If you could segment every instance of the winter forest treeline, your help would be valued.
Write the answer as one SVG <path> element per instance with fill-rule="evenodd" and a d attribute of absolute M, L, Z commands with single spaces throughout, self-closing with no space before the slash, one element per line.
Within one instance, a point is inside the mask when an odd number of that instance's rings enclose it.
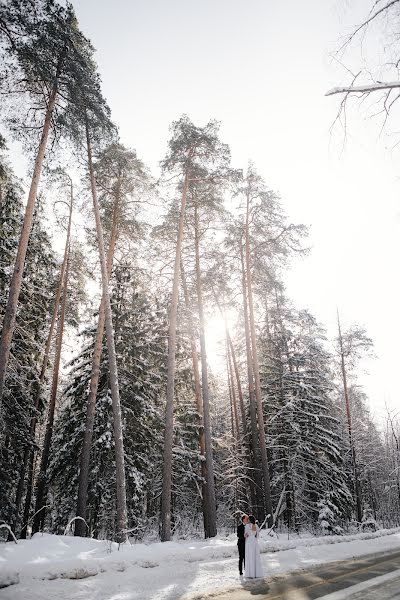
<path fill-rule="evenodd" d="M 119 540 L 155 534 L 167 541 L 174 534 L 215 536 L 219 530 L 232 527 L 240 511 L 251 512 L 269 527 L 339 533 L 349 528 L 399 525 L 400 500 L 399 447 L 400 423 L 389 411 L 386 428 L 380 430 L 370 416 L 367 397 L 359 383 L 360 361 L 372 351 L 372 342 L 361 326 L 342 327 L 339 314 L 336 339 L 327 341 L 323 327 L 307 310 L 294 307 L 286 293 L 283 279 L 292 259 L 307 253 L 307 228 L 290 222 L 279 195 L 270 189 L 254 165 L 232 165 L 228 145 L 221 140 L 218 121 L 196 126 L 185 114 L 171 125 L 167 151 L 156 179 L 133 149 L 123 145 L 102 92 L 91 44 L 79 28 L 72 5 L 62 6 L 51 0 L 4 0 L 0 5 L 2 120 L 0 167 L 0 314 L 2 329 L 0 348 L 0 518 L 20 538 L 42 530 L 62 534 L 69 523 L 75 534 Z M 15 176 L 6 145 L 17 139 L 31 163 L 31 177 L 26 186 Z M 219 317 L 224 334 L 222 367 L 208 360 L 208 319 Z"/>

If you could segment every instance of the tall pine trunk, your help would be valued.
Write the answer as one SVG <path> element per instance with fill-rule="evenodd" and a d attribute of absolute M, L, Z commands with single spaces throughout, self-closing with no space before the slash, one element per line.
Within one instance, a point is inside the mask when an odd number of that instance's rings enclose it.
<path fill-rule="evenodd" d="M 175 258 L 171 302 L 169 314 L 168 348 L 167 371 L 167 383 L 165 417 L 164 449 L 163 458 L 163 480 L 161 510 L 161 541 L 169 541 L 171 538 L 171 506 L 173 438 L 174 385 L 175 376 L 176 334 L 177 314 L 179 295 L 179 288 L 181 253 L 182 246 L 185 215 L 189 182 L 189 174 L 188 167 L 186 167 L 182 196 L 175 254 Z"/>
<path fill-rule="evenodd" d="M 246 351 L 247 374 L 248 378 L 249 401 L 249 405 L 251 432 L 251 440 L 250 449 L 252 456 L 252 460 L 254 479 L 256 488 L 257 510 L 259 520 L 264 521 L 265 513 L 264 501 L 262 495 L 262 475 L 258 464 L 259 454 L 259 441 L 254 389 L 253 368 L 253 364 L 250 335 L 248 309 L 247 293 L 246 274 L 244 259 L 244 255 L 242 243 L 240 243 L 240 252 L 242 276 L 242 290 L 244 327 Z"/>
<path fill-rule="evenodd" d="M 41 390 L 47 369 L 51 345 L 53 337 L 54 329 L 57 318 L 66 271 L 70 241 L 73 206 L 73 187 L 72 180 L 70 180 L 70 193 L 69 212 L 67 230 L 63 260 L 60 271 L 60 275 L 55 298 L 52 317 L 47 338 L 38 381 L 36 382 L 33 405 L 34 407 L 34 414 L 31 420 L 30 427 L 30 438 L 34 440 L 37 422 L 37 415 L 39 407 Z M 26 473 L 28 472 L 24 511 L 23 516 L 23 524 L 20 537 L 26 539 L 26 530 L 30 512 L 32 497 L 33 482 L 32 481 L 34 456 L 34 450 L 29 446 L 25 450 L 20 472 L 15 504 L 16 504 L 16 519 L 18 524 L 19 513 L 21 505 L 24 487 Z"/>
<path fill-rule="evenodd" d="M 339 312 L 337 314 L 341 364 L 342 377 L 344 392 L 346 410 L 349 442 L 351 454 L 353 471 L 353 481 L 355 497 L 357 521 L 361 524 L 362 518 L 362 509 L 361 494 L 359 482 L 358 467 L 353 433 L 351 412 L 347 381 L 347 376 L 344 355 L 343 341 L 342 337 Z"/>
<path fill-rule="evenodd" d="M 231 355 L 236 382 L 241 416 L 243 443 L 245 449 L 248 465 L 249 498 L 252 506 L 256 506 L 257 502 L 257 492 L 253 477 L 253 464 L 251 446 L 251 441 L 249 446 L 248 440 L 247 421 L 243 395 L 236 355 L 231 336 L 227 329 L 227 337 Z"/>
<path fill-rule="evenodd" d="M 63 293 L 61 306 L 61 310 L 58 323 L 54 364 L 51 391 L 45 435 L 37 484 L 36 494 L 35 513 L 33 523 L 32 532 L 35 533 L 40 530 L 41 526 L 44 522 L 47 485 L 47 470 L 50 453 L 57 395 L 62 346 L 64 328 L 67 293 L 70 249 L 68 249 L 68 256 L 63 285 Z"/>
<path fill-rule="evenodd" d="M 238 467 L 240 463 L 239 440 L 240 433 L 238 427 L 237 408 L 235 413 L 234 386 L 234 382 L 232 376 L 232 372 L 229 358 L 229 347 L 226 339 L 226 359 L 228 392 L 230 404 L 231 424 L 231 429 L 233 445 L 234 461 L 235 468 L 234 469 L 235 474 L 234 481 L 233 514 L 236 515 L 238 504 Z"/>
<path fill-rule="evenodd" d="M 198 307 L 199 316 L 200 336 L 201 369 L 202 379 L 203 415 L 205 441 L 206 475 L 206 483 L 207 529 L 205 533 L 206 538 L 217 536 L 216 516 L 216 508 L 212 443 L 209 390 L 206 346 L 205 335 L 205 325 L 203 301 L 200 263 L 199 240 L 199 222 L 197 205 L 195 205 L 195 249 L 196 271 L 196 280 Z"/>
<path fill-rule="evenodd" d="M 87 527 L 82 519 L 86 520 L 87 508 L 87 498 L 89 479 L 90 456 L 93 436 L 96 400 L 99 381 L 105 322 L 105 299 L 103 293 L 100 305 L 98 319 L 92 363 L 90 384 L 85 425 L 80 462 L 76 516 L 82 517 L 75 522 L 74 536 L 83 536 L 87 533 Z M 119 191 L 113 207 L 111 232 L 109 246 L 107 254 L 107 274 L 108 282 L 111 276 L 117 235 L 119 212 Z"/>
<path fill-rule="evenodd" d="M 251 273 L 250 254 L 249 218 L 250 214 L 250 189 L 247 193 L 246 212 L 245 239 L 245 253 L 247 292 L 249 315 L 250 335 L 253 364 L 254 384 L 256 400 L 261 459 L 264 485 L 264 493 L 265 505 L 268 517 L 268 526 L 272 528 L 273 520 L 273 516 L 270 486 L 270 478 L 267 452 L 263 409 L 259 368 L 258 351 L 257 346 L 255 324 Z"/>
<path fill-rule="evenodd" d="M 26 255 L 32 223 L 34 209 L 37 196 L 39 183 L 50 129 L 52 116 L 56 101 L 58 87 L 55 81 L 50 95 L 48 103 L 41 137 L 34 165 L 34 167 L 19 243 L 9 290 L 9 294 L 3 322 L 2 332 L 0 342 L 0 412 L 2 400 L 7 366 L 10 353 L 12 339 L 15 326 L 17 306 L 21 287 Z"/>
<path fill-rule="evenodd" d="M 117 541 L 121 543 L 127 540 L 127 513 L 123 434 L 118 378 L 118 373 L 113 324 L 109 291 L 107 267 L 102 226 L 95 182 L 90 135 L 87 115 L 85 115 L 86 137 L 89 175 L 96 226 L 97 241 L 101 268 L 102 292 L 104 300 L 105 318 L 109 371 L 109 378 L 112 401 L 116 472 L 116 494 L 117 516 Z"/>
<path fill-rule="evenodd" d="M 205 443 L 203 417 L 203 412 L 201 392 L 201 388 L 198 357 L 195 338 L 195 331 L 192 314 L 192 308 L 183 265 L 181 261 L 181 271 L 182 285 L 184 293 L 185 302 L 188 318 L 189 333 L 190 339 L 195 393 L 196 407 L 199 417 L 199 445 L 201 469 L 201 474 L 203 481 L 202 488 L 202 504 L 204 531 L 208 529 L 207 520 L 206 495 L 205 483 L 207 479 L 205 459 Z"/>

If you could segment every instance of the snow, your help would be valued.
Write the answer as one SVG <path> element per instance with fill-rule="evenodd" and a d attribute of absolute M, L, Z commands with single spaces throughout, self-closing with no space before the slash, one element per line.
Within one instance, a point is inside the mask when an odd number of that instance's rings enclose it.
<path fill-rule="evenodd" d="M 124 545 L 118 550 L 117 543 L 76 537 L 45 534 L 37 534 L 30 540 L 20 540 L 18 544 L 8 543 L 0 545 L 0 585 L 10 585 L 0 589 L 0 600 L 83 600 L 163 600 L 203 598 L 205 593 L 214 592 L 218 589 L 236 589 L 240 586 L 237 568 L 236 536 L 232 534 L 224 538 L 220 537 L 206 541 L 192 540 L 161 543 Z M 261 538 L 262 561 L 265 575 L 269 576 L 306 568 L 326 562 L 353 558 L 368 554 L 400 549 L 400 529 L 395 529 L 347 536 L 295 537 L 289 540 L 268 538 Z"/>
<path fill-rule="evenodd" d="M 0 572 L 0 589 L 15 584 L 19 583 L 19 577 L 18 573 L 12 571 L 10 572 L 6 570 Z"/>
<path fill-rule="evenodd" d="M 366 84 L 357 86 L 341 87 L 335 87 L 326 92 L 324 96 L 329 96 L 337 94 L 346 93 L 367 93 L 382 90 L 392 89 L 400 87 L 400 81 L 395 81 L 391 82 L 385 82 Z"/>

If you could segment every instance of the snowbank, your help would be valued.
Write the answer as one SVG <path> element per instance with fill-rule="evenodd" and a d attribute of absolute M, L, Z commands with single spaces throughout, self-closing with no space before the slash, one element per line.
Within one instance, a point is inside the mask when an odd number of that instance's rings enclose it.
<path fill-rule="evenodd" d="M 8 543 L 0 546 L 0 581 L 9 586 L 0 590 L 0 598 L 6 600 L 25 600 L 28 596 L 32 600 L 82 600 L 171 600 L 185 597 L 196 598 L 203 597 L 206 591 L 214 591 L 218 588 L 233 588 L 238 586 L 236 539 L 235 535 L 204 541 L 190 541 L 127 545 L 120 548 L 114 543 L 90 539 L 44 534 L 37 534 L 30 540 L 20 540 L 18 544 Z M 381 552 L 400 548 L 400 529 L 345 536 L 329 536 L 320 538 L 266 539 L 262 536 L 261 543 L 263 565 L 266 576 L 309 567 L 326 562 L 356 557 L 375 552 Z"/>

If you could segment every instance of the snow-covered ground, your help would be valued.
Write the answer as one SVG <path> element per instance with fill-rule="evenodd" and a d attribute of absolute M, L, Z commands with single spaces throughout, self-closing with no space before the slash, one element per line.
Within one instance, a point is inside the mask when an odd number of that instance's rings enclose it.
<path fill-rule="evenodd" d="M 212 592 L 220 588 L 238 588 L 240 584 L 237 568 L 236 536 L 231 536 L 204 541 L 190 541 L 144 544 L 135 544 L 118 549 L 117 545 L 106 541 L 45 534 L 37 534 L 30 540 L 0 545 L 0 584 L 15 581 L 20 582 L 0 589 L 0 600 L 172 600 L 180 598 L 202 598 L 207 591 Z M 377 552 L 400 549 L 400 529 L 348 536 L 331 536 L 319 538 L 261 539 L 262 561 L 266 576 L 307 568 L 326 562 L 347 559 Z"/>

